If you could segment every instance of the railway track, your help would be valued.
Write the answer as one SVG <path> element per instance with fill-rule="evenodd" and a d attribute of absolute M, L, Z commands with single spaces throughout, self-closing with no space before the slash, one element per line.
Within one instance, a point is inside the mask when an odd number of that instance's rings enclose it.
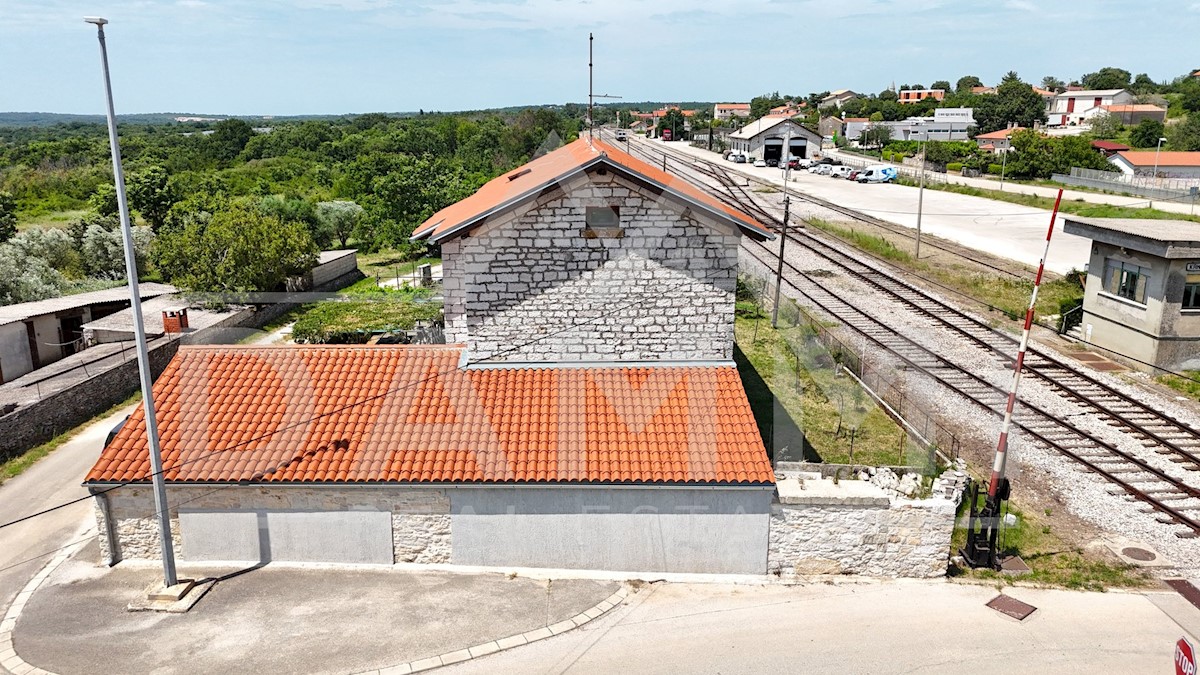
<path fill-rule="evenodd" d="M 1159 513 L 1159 521 L 1188 528 L 1175 534 L 1188 538 L 1200 534 L 1200 491 L 1181 479 L 1024 399 L 1015 420 L 1019 430 L 1046 447 L 1068 457 Z M 1045 350 L 1031 347 L 1023 371 L 1106 423 L 1137 439 L 1144 447 L 1190 471 L 1200 470 L 1200 432 L 1091 376 L 1072 367 Z M 995 415 L 1003 408 L 1007 392 L 901 334 L 844 300 L 821 281 L 785 260 L 785 283 L 822 312 L 838 320 L 908 366 Z M 1011 367 L 1016 338 L 995 329 L 877 267 L 872 266 L 811 232 L 789 229 L 789 237 L 825 261 L 926 320 L 986 352 L 997 365 Z M 722 191 L 716 195 L 728 204 L 748 212 L 779 232 L 781 221 L 771 207 L 765 207 L 720 165 L 689 157 L 685 161 L 669 154 L 678 167 L 694 174 L 688 179 L 702 187 Z M 770 270 L 780 261 L 770 247 L 759 243 L 749 254 Z M 633 150 L 658 161 L 642 146 Z"/>

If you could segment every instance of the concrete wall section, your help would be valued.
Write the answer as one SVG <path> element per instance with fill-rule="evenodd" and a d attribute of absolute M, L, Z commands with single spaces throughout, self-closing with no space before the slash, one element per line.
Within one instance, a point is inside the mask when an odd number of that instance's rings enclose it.
<path fill-rule="evenodd" d="M 547 362 L 591 360 L 722 360 L 732 358 L 736 258 L 740 235 L 735 229 L 612 173 L 577 178 L 571 183 L 474 230 L 469 236 L 442 245 L 447 341 L 466 343 L 475 359 L 504 353 L 496 360 Z M 586 209 L 614 205 L 620 207 L 618 228 L 586 229 Z"/>
<path fill-rule="evenodd" d="M 33 363 L 30 351 L 27 331 L 23 321 L 0 325 L 0 383 L 13 380 L 33 370 Z"/>
<path fill-rule="evenodd" d="M 462 489 L 454 492 L 452 518 L 453 562 L 457 564 L 615 570 L 649 572 L 685 572 L 763 574 L 765 569 L 771 490 L 749 489 L 519 488 Z"/>

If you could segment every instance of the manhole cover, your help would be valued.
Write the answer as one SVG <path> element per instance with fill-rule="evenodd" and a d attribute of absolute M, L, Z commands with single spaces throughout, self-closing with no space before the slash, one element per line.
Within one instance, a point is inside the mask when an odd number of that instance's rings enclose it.
<path fill-rule="evenodd" d="M 1002 594 L 985 604 L 988 607 L 1021 621 L 1025 619 L 1037 609 L 1033 606 L 1006 595 Z"/>
<path fill-rule="evenodd" d="M 1153 552 L 1137 547 L 1126 547 L 1121 550 L 1122 555 L 1133 560 L 1145 562 L 1156 560 L 1157 556 Z"/>

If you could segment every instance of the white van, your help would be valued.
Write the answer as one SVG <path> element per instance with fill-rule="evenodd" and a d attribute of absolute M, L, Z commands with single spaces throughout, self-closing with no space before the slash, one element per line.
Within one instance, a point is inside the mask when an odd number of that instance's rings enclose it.
<path fill-rule="evenodd" d="M 873 165 L 866 168 L 857 175 L 857 181 L 860 183 L 890 182 L 895 180 L 897 176 L 897 172 L 894 167 L 886 165 Z"/>
<path fill-rule="evenodd" d="M 844 165 L 839 165 L 837 166 L 833 166 L 829 175 L 833 178 L 847 178 L 854 170 L 852 167 Z"/>

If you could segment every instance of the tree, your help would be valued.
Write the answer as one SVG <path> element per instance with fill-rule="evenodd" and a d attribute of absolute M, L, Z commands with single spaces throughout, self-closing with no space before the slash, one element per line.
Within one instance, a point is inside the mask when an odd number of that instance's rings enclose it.
<path fill-rule="evenodd" d="M 16 224 L 17 220 L 16 215 L 16 203 L 12 193 L 5 191 L 0 191 L 0 243 L 7 241 L 16 235 L 17 229 Z"/>
<path fill-rule="evenodd" d="M 107 230 L 102 225 L 93 224 L 86 229 L 80 251 L 84 268 L 88 276 L 106 279 L 123 279 L 126 275 L 126 267 L 124 254 L 123 235 L 119 229 Z M 150 228 L 142 226 L 132 227 L 136 265 L 140 274 L 145 271 L 150 249 L 154 236 Z"/>
<path fill-rule="evenodd" d="M 59 296 L 64 281 L 61 274 L 52 268 L 43 260 L 29 256 L 11 245 L 0 244 L 0 305 L 5 305 L 39 300 Z"/>
<path fill-rule="evenodd" d="M 1135 77 L 1130 87 L 1133 92 L 1139 95 L 1153 94 L 1158 92 L 1160 86 L 1146 73 L 1141 73 Z"/>
<path fill-rule="evenodd" d="M 118 216 L 119 209 L 116 191 L 114 185 L 108 182 L 104 182 L 97 185 L 96 190 L 88 200 L 88 206 L 102 216 Z"/>
<path fill-rule="evenodd" d="M 618 126 L 623 129 L 627 129 L 632 125 L 634 118 L 631 112 L 627 110 L 620 110 L 618 114 Z"/>
<path fill-rule="evenodd" d="M 1039 178 L 1048 178 L 1055 173 L 1069 174 L 1071 167 L 1079 167 L 1110 171 L 1117 170 L 1103 156 L 1092 148 L 1088 139 L 1082 136 L 1047 137 L 1032 129 L 1025 129 L 1012 134 L 1011 141 L 1014 150 L 1008 158 L 1007 166 L 1012 175 Z"/>
<path fill-rule="evenodd" d="M 889 89 L 885 89 L 877 96 L 878 100 L 883 101 L 897 101 L 898 95 L 896 92 Z"/>
<path fill-rule="evenodd" d="M 154 258 L 159 268 L 171 282 L 187 290 L 214 292 L 270 291 L 281 287 L 287 278 L 304 274 L 315 265 L 317 249 L 308 231 L 298 223 L 281 221 L 278 217 L 264 214 L 252 203 L 239 201 L 214 214 L 208 224 L 194 222 L 179 230 L 169 230 L 154 243 Z"/>
<path fill-rule="evenodd" d="M 1094 116 L 1091 121 L 1091 134 L 1094 138 L 1101 139 L 1112 139 L 1117 137 L 1125 128 L 1118 117 L 1107 113 L 1101 113 Z"/>
<path fill-rule="evenodd" d="M 778 91 L 765 94 L 752 98 L 750 102 L 750 119 L 758 119 L 768 114 L 772 108 L 782 105 L 785 101 Z"/>
<path fill-rule="evenodd" d="M 1042 78 L 1041 87 L 1046 90 L 1058 93 L 1064 92 L 1066 89 L 1066 84 L 1060 79 L 1051 75 L 1048 75 Z"/>
<path fill-rule="evenodd" d="M 892 131 L 891 127 L 880 125 L 872 125 L 861 133 L 859 140 L 860 146 L 867 147 L 881 148 L 891 139 Z"/>
<path fill-rule="evenodd" d="M 996 95 L 981 97 L 974 111 L 974 118 L 981 134 L 1006 128 L 1011 124 L 1029 128 L 1046 121 L 1045 102 L 1041 96 L 1034 91 L 1031 86 L 1019 80 L 1011 70 L 998 87 Z"/>
<path fill-rule="evenodd" d="M 951 91 L 951 86 L 948 80 L 938 80 L 933 82 L 930 86 L 931 89 L 940 89 L 944 90 L 948 92 Z"/>
<path fill-rule="evenodd" d="M 958 79 L 955 86 L 955 91 L 959 93 L 969 93 L 972 87 L 984 86 L 982 82 L 977 76 L 967 75 Z"/>
<path fill-rule="evenodd" d="M 1163 137 L 1165 130 L 1164 124 L 1161 121 L 1153 119 L 1143 119 L 1131 130 L 1130 137 L 1130 142 L 1133 147 L 1138 148 L 1151 148 L 1157 145 L 1159 138 Z"/>
<path fill-rule="evenodd" d="M 672 129 L 672 140 L 681 140 L 684 131 L 686 119 L 681 111 L 677 109 L 671 109 L 661 118 L 656 128 L 660 138 L 664 129 Z"/>
<path fill-rule="evenodd" d="M 129 198 L 131 206 L 139 212 L 155 232 L 159 231 L 165 223 L 172 206 L 176 201 L 166 170 L 160 166 L 154 166 L 130 176 L 129 184 Z"/>
<path fill-rule="evenodd" d="M 1113 67 L 1105 67 L 1094 73 L 1085 74 L 1081 79 L 1082 85 L 1085 89 L 1094 90 L 1117 89 L 1124 89 L 1129 88 L 1131 75 L 1129 71 Z"/>
<path fill-rule="evenodd" d="M 210 156 L 219 161 L 231 161 L 240 154 L 254 134 L 253 129 L 246 121 L 234 118 L 221 121 L 214 125 L 212 134 L 207 137 L 206 141 Z"/>
<path fill-rule="evenodd" d="M 1181 151 L 1200 151 L 1200 114 L 1190 114 L 1184 122 L 1172 125 L 1167 132 L 1168 144 L 1172 150 Z"/>
<path fill-rule="evenodd" d="M 1179 86 L 1180 100 L 1180 104 L 1184 110 L 1194 113 L 1200 112 L 1200 82 L 1193 78 Z"/>
<path fill-rule="evenodd" d="M 313 203 L 298 197 L 287 197 L 276 195 L 268 195 L 259 200 L 259 208 L 265 215 L 272 215 L 284 222 L 295 222 L 306 228 L 319 248 L 325 248 L 332 239 L 322 234 L 321 229 L 321 224 L 317 216 L 316 209 Z"/>
<path fill-rule="evenodd" d="M 51 227 L 47 228 L 33 228 L 20 232 L 7 243 L 29 258 L 35 258 L 44 261 L 53 268 L 70 276 L 82 276 L 80 266 L 80 255 L 70 234 L 63 228 Z"/>
<path fill-rule="evenodd" d="M 331 237 L 336 237 L 342 249 L 346 248 L 349 238 L 354 231 L 362 217 L 363 208 L 352 201 L 330 201 L 318 203 L 316 211 L 317 217 L 321 224 L 323 230 L 327 231 Z"/>

